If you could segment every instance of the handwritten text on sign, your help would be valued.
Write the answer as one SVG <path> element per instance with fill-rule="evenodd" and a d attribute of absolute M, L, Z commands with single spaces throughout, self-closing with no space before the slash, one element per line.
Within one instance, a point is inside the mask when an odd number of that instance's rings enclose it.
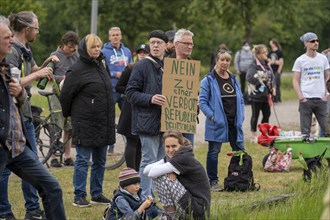
<path fill-rule="evenodd" d="M 164 63 L 164 71 L 162 85 L 163 85 L 162 94 L 167 97 L 167 102 L 162 108 L 161 127 L 161 131 L 166 131 L 172 128 L 177 129 L 184 133 L 196 133 L 197 102 L 199 87 L 200 61 L 165 58 Z"/>

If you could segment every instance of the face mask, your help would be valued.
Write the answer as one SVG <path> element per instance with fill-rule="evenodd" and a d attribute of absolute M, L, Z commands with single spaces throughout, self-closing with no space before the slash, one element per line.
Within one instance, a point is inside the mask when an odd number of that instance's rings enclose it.
<path fill-rule="evenodd" d="M 247 51 L 248 50 L 250 50 L 250 46 L 246 45 L 248 46 L 243 46 L 242 48 Z"/>

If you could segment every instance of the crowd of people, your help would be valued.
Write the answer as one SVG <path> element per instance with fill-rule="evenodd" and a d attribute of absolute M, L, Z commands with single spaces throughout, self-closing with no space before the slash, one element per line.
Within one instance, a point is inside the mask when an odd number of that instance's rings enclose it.
<path fill-rule="evenodd" d="M 93 204 L 110 204 L 111 199 L 103 194 L 103 184 L 107 154 L 114 154 L 115 142 L 115 106 L 117 102 L 121 111 L 118 124 L 118 132 L 127 138 L 125 153 L 126 167 L 119 173 L 119 188 L 114 195 L 107 219 L 129 218 L 146 219 L 161 215 L 163 219 L 177 219 L 192 215 L 194 219 L 206 219 L 210 212 L 211 191 L 221 191 L 218 175 L 218 157 L 223 143 L 229 142 L 233 151 L 245 151 L 243 127 L 246 90 L 246 83 L 248 88 L 248 95 L 252 110 L 250 125 L 252 138 L 256 139 L 260 110 L 262 114 L 262 123 L 269 122 L 272 104 L 281 102 L 280 85 L 284 59 L 280 44 L 275 38 L 269 41 L 270 52 L 264 44 L 254 45 L 252 49 L 248 41 L 243 41 L 242 48 L 234 56 L 235 73 L 229 72 L 232 54 L 224 44 L 213 56 L 210 70 L 201 81 L 198 106 L 206 117 L 205 126 L 205 139 L 208 143 L 208 150 L 206 158 L 206 169 L 194 156 L 194 134 L 181 132 L 175 128 L 162 133 L 161 128 L 162 107 L 168 101 L 162 93 L 163 85 L 164 58 L 190 60 L 194 45 L 193 34 L 190 30 L 184 29 L 164 31 L 154 30 L 150 32 L 147 39 L 140 40 L 149 44 L 141 44 L 136 51 L 138 57 L 135 63 L 131 52 L 122 42 L 122 33 L 120 27 L 110 27 L 109 32 L 109 42 L 105 43 L 96 34 L 89 34 L 79 39 L 78 35 L 71 31 L 65 33 L 58 48 L 48 57 L 40 67 L 35 63 L 29 44 L 34 41 L 39 31 L 38 17 L 31 11 L 23 11 L 9 16 L 9 20 L 3 16 L 0 17 L 0 59 L 1 63 L 0 92 L 0 110 L 6 113 L 1 115 L 0 146 L 0 219 L 16 219 L 12 211 L 8 198 L 8 178 L 11 171 L 22 178 L 22 190 L 24 195 L 26 212 L 25 219 L 66 219 L 61 188 L 58 182 L 38 160 L 35 136 L 30 103 L 32 82 L 45 77 L 54 80 L 54 84 L 61 85 L 61 91 L 58 95 L 66 122 L 64 133 L 65 140 L 72 135 L 72 142 L 68 140 L 64 156 L 64 166 L 74 166 L 73 180 L 74 192 L 73 205 L 79 207 L 87 207 Z M 324 135 L 328 135 L 329 93 L 326 86 L 330 75 L 329 60 L 318 51 L 318 36 L 314 33 L 308 32 L 300 37 L 307 51 L 297 59 L 293 66 L 293 86 L 299 100 L 300 123 L 302 135 L 310 135 L 312 113 L 315 114 Z M 88 171 L 91 161 L 90 188 L 90 202 L 86 199 L 88 194 L 86 189 Z M 16 67 L 22 72 L 19 81 L 11 76 L 12 67 Z M 54 167 L 62 167 L 61 163 L 53 156 L 50 164 Z M 155 191 L 164 210 L 155 205 Z M 76 155 L 75 162 L 71 156 L 71 144 L 75 147 Z M 39 195 L 42 199 L 44 210 L 39 206 Z M 54 68 L 46 67 L 50 62 L 54 62 Z M 329 49 L 323 52 L 329 57 Z"/>

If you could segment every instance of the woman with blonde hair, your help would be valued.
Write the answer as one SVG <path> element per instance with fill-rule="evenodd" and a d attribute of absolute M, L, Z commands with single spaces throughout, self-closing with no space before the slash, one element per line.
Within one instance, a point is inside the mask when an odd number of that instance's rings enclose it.
<path fill-rule="evenodd" d="M 76 147 L 77 156 L 74 166 L 73 184 L 75 196 L 73 206 L 86 207 L 91 205 L 86 199 L 86 182 L 90 157 L 92 156 L 92 162 L 90 180 L 90 185 L 91 203 L 104 204 L 109 204 L 111 201 L 102 194 L 102 189 L 106 160 L 107 146 L 115 143 L 115 107 L 112 92 L 113 90 L 109 73 L 101 52 L 102 42 L 100 38 L 93 34 L 89 34 L 80 41 L 78 50 L 79 54 L 79 60 L 72 66 L 68 69 L 60 98 L 64 118 L 71 116 L 72 122 L 72 142 Z"/>
<path fill-rule="evenodd" d="M 250 66 L 247 73 L 247 79 L 249 86 L 251 101 L 252 114 L 250 123 L 251 127 L 252 137 L 251 141 L 256 142 L 257 134 L 257 127 L 260 110 L 263 116 L 261 123 L 268 123 L 271 113 L 270 107 L 272 103 L 272 96 L 276 95 L 275 77 L 269 62 L 268 61 L 268 52 L 267 47 L 263 44 L 258 45 L 254 45 L 253 52 L 255 56 L 255 60 L 253 62 Z"/>
<path fill-rule="evenodd" d="M 243 132 L 244 110 L 244 101 L 238 81 L 234 75 L 228 70 L 231 60 L 231 56 L 228 51 L 221 50 L 217 55 L 215 68 L 205 76 L 201 83 L 199 99 L 199 104 L 200 108 L 206 117 L 205 126 L 205 140 L 208 141 L 208 150 L 206 164 L 206 168 L 212 191 L 221 191 L 221 188 L 218 183 L 218 156 L 221 150 L 222 143 L 229 141 L 233 151 L 244 150 L 244 136 Z"/>

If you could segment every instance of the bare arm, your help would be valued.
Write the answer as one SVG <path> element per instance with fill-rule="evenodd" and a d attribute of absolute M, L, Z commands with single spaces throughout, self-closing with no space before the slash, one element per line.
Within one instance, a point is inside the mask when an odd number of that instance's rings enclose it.
<path fill-rule="evenodd" d="M 300 83 L 301 73 L 299 72 L 293 72 L 293 88 L 294 88 L 296 93 L 299 100 L 300 101 L 301 101 L 305 98 L 304 97 L 301 91 Z"/>

